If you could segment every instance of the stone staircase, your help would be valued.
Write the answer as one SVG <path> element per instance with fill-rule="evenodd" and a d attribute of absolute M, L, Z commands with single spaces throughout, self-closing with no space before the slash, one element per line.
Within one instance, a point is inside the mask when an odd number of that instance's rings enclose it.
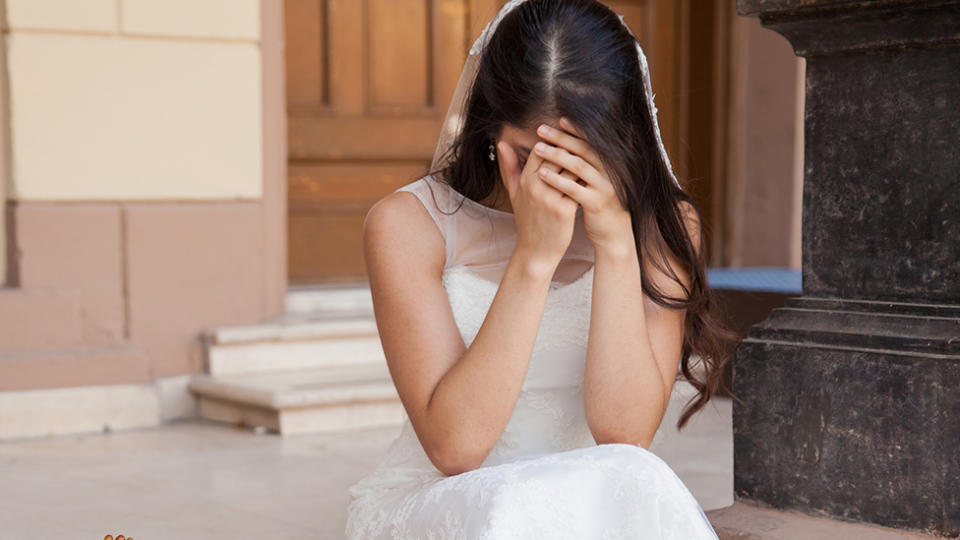
<path fill-rule="evenodd" d="M 200 417 L 255 428 L 261 427 L 284 436 L 399 424 L 405 416 L 387 367 L 376 328 L 369 289 L 364 286 L 322 286 L 305 288 L 291 288 L 287 295 L 287 312 L 282 316 L 254 325 L 221 327 L 209 330 L 204 336 L 207 359 L 207 373 L 195 376 L 189 383 L 190 390 L 198 396 Z"/>

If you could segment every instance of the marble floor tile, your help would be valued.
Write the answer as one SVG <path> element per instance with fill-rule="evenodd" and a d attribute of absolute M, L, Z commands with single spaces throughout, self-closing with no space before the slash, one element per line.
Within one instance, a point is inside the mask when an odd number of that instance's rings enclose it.
<path fill-rule="evenodd" d="M 282 437 L 200 419 L 171 422 L 160 427 L 90 435 L 73 435 L 0 442 L 0 540 L 32 538 L 97 538 L 119 533 L 142 540 L 171 538 L 204 540 L 256 538 L 341 538 L 349 499 L 346 489 L 378 464 L 400 427 L 362 429 L 351 432 Z M 671 401 L 655 451 L 673 468 L 707 510 L 732 505 L 732 440 L 730 399 L 716 399 L 681 432 L 672 427 L 687 396 L 678 391 Z"/>

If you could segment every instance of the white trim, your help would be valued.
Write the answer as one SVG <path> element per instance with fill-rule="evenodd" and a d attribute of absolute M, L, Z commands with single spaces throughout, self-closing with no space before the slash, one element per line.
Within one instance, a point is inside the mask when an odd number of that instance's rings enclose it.
<path fill-rule="evenodd" d="M 342 285 L 292 286 L 288 288 L 285 299 L 286 314 L 292 315 L 301 314 L 308 314 L 315 317 L 327 315 L 338 318 L 368 316 L 372 319 L 374 312 L 371 292 L 367 283 L 360 283 L 352 285 Z"/>
<path fill-rule="evenodd" d="M 146 427 L 154 427 L 179 418 L 198 418 L 197 398 L 186 387 L 193 375 L 181 375 L 156 380 L 147 384 L 125 384 L 0 392 L 0 441 L 81 433 L 105 432 Z"/>

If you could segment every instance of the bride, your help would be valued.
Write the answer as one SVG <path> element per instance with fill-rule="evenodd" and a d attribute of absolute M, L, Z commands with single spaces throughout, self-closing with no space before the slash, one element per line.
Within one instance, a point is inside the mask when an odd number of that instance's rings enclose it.
<path fill-rule="evenodd" d="M 698 390 L 678 421 L 679 428 L 718 391 L 734 335 L 719 323 L 705 275 L 704 237 L 697 208 L 676 180 L 659 134 L 646 60 L 638 41 L 615 12 L 596 0 L 513 0 L 504 5 L 471 48 L 447 115 L 430 171 L 372 206 L 364 222 L 364 248 L 379 333 L 388 367 L 407 415 L 380 466 L 351 487 L 345 535 L 352 539 L 717 539 L 697 500 L 664 461 L 648 450 L 662 421 L 678 371 Z"/>

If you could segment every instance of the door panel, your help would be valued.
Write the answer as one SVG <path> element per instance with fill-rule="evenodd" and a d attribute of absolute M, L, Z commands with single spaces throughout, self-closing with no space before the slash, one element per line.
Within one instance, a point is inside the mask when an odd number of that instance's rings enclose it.
<path fill-rule="evenodd" d="M 429 2 L 421 0 L 368 0 L 369 49 L 368 54 L 369 102 L 372 110 L 387 112 L 406 110 L 412 112 L 432 105 L 431 92 L 430 32 Z"/>

